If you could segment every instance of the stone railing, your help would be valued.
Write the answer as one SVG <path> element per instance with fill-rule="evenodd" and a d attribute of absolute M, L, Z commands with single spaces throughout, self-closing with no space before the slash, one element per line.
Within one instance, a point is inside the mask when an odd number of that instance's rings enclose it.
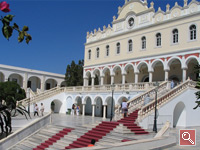
<path fill-rule="evenodd" d="M 129 113 L 130 113 L 137 109 L 141 108 L 144 103 L 144 98 L 148 96 L 147 95 L 152 99 L 154 99 L 155 91 L 156 89 L 158 94 L 158 95 L 162 92 L 163 94 L 163 90 L 165 93 L 165 91 L 170 89 L 170 82 L 165 81 L 158 86 L 159 87 L 154 87 L 149 90 L 146 92 L 128 101 L 129 107 Z"/>
<path fill-rule="evenodd" d="M 153 87 L 155 83 L 154 82 L 150 83 L 146 83 L 142 82 L 144 83 L 133 83 L 119 84 L 115 84 L 114 91 L 124 91 L 122 90 L 126 91 L 126 90 L 128 91 L 145 90 Z M 104 91 L 106 92 L 111 91 L 111 85 L 96 85 L 94 86 L 80 86 L 70 87 L 66 87 L 65 91 L 76 92 L 95 92 L 100 91 L 100 92 Z"/>
<path fill-rule="evenodd" d="M 65 87 L 56 87 L 49 90 L 47 90 L 39 94 L 36 94 L 35 96 L 28 98 L 25 99 L 20 101 L 19 104 L 26 106 L 30 103 L 30 104 L 35 103 L 39 101 L 47 98 L 53 96 L 62 92 L 75 93 L 99 92 L 111 92 L 111 85 L 104 85 L 100 86 L 98 85 L 96 86 L 83 86 Z M 133 91 L 140 90 L 138 91 L 145 90 L 146 90 L 150 88 L 153 88 L 154 84 L 155 83 L 132 83 L 130 84 L 115 84 L 114 90 L 117 91 Z"/>
<path fill-rule="evenodd" d="M 29 88 L 29 93 L 30 91 L 29 95 L 30 93 L 30 97 L 32 97 L 36 96 L 36 93 L 31 90 L 33 89 Z"/>
<path fill-rule="evenodd" d="M 170 88 L 170 82 L 165 81 L 161 83 L 160 84 L 158 87 L 154 87 L 155 82 L 145 86 L 150 86 L 147 88 L 151 88 L 151 89 L 144 93 L 143 93 L 140 95 L 132 99 L 127 102 L 129 104 L 128 113 L 132 113 L 135 110 L 141 108 L 144 102 L 144 99 L 148 94 L 151 98 L 154 97 L 155 93 L 155 89 L 157 88 L 159 94 L 160 93 L 164 91 L 165 91 Z M 121 106 L 117 105 L 116 104 L 115 110 L 115 114 L 114 119 L 117 120 L 121 119 L 122 117 L 121 112 L 120 114 Z"/>
<path fill-rule="evenodd" d="M 35 103 L 39 101 L 47 98 L 53 96 L 62 92 L 64 92 L 64 88 L 62 87 L 63 88 L 59 87 L 54 87 L 56 88 L 53 88 L 49 90 L 44 91 L 43 93 L 37 94 L 35 96 L 21 100 L 20 102 L 19 100 L 19 105 L 27 106 L 30 102 L 30 104 Z"/>
<path fill-rule="evenodd" d="M 176 96 L 182 92 L 186 89 L 190 87 L 194 87 L 193 88 L 196 86 L 196 82 L 189 80 L 185 81 L 185 82 L 178 85 L 176 87 L 159 97 L 158 96 L 157 103 L 157 109 L 158 109 L 166 103 L 173 99 L 174 96 Z M 138 121 L 140 121 L 146 117 L 150 114 L 155 111 L 155 98 L 153 101 L 146 105 L 142 107 L 140 111 L 138 113 Z"/>

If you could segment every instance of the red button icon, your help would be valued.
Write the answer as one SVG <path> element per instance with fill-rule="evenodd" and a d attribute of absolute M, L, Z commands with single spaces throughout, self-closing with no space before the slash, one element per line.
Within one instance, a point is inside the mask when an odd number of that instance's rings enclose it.
<path fill-rule="evenodd" d="M 179 134 L 179 145 L 182 146 L 196 146 L 196 130 L 194 129 L 180 129 Z"/>

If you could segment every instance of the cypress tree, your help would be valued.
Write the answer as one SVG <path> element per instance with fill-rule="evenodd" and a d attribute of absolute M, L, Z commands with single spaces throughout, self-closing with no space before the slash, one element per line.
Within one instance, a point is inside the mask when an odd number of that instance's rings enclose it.
<path fill-rule="evenodd" d="M 72 61 L 70 65 L 67 65 L 67 67 L 65 77 L 66 85 L 69 86 L 82 86 L 83 84 L 83 70 L 84 60 L 79 60 L 78 64 L 75 63 L 75 61 Z"/>

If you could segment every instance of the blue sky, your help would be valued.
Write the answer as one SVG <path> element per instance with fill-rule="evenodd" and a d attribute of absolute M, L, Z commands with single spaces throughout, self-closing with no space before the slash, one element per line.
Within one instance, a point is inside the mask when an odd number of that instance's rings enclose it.
<path fill-rule="evenodd" d="M 33 39 L 28 46 L 25 42 L 19 44 L 17 41 L 17 32 L 15 32 L 8 42 L 1 33 L 0 37 L 0 49 L 1 51 L 0 64 L 10 65 L 20 67 L 39 70 L 63 74 L 65 74 L 67 65 L 73 60 L 77 61 L 84 58 L 84 44 L 86 41 L 86 32 L 91 31 L 100 27 L 102 29 L 104 25 L 111 24 L 113 16 L 117 16 L 118 6 L 123 6 L 125 0 L 9 0 L 7 1 L 10 5 L 11 12 L 7 13 L 0 12 L 2 16 L 9 14 L 15 15 L 13 22 L 15 22 L 21 27 L 25 25 L 29 26 L 29 32 L 32 36 Z M 159 5 L 165 12 L 167 2 L 172 8 L 177 1 L 179 5 L 183 6 L 183 0 L 157 0 L 153 0 L 155 4 L 154 4 L 156 11 Z M 149 5 L 151 0 L 148 0 Z"/>

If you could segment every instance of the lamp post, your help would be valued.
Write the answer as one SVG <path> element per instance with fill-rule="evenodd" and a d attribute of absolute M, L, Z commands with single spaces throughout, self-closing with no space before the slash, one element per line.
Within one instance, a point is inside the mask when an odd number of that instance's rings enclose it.
<path fill-rule="evenodd" d="M 157 95 L 159 83 L 157 81 L 155 84 L 156 88 L 155 89 L 155 114 L 154 119 L 153 132 L 154 130 L 156 134 L 157 132 Z"/>
<path fill-rule="evenodd" d="M 28 104 L 28 113 L 30 116 L 30 88 L 28 88 L 27 91 Z"/>
<path fill-rule="evenodd" d="M 111 108 L 111 114 L 110 121 L 112 121 L 113 113 L 113 100 L 114 88 L 115 88 L 114 83 L 111 85 L 112 95 Z"/>

